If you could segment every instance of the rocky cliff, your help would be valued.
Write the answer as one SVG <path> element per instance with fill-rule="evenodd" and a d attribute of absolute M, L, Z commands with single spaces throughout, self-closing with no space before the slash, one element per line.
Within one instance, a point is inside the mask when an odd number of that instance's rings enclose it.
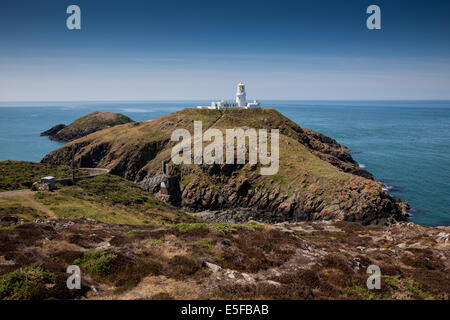
<path fill-rule="evenodd" d="M 71 141 L 85 136 L 94 132 L 122 124 L 133 122 L 134 121 L 124 115 L 116 113 L 106 112 L 94 112 L 86 116 L 80 118 L 68 125 L 63 124 L 59 124 L 41 133 L 40 136 L 49 136 L 50 140 L 61 141 Z"/>
<path fill-rule="evenodd" d="M 71 148 L 76 150 L 75 160 L 80 167 L 101 167 L 110 169 L 112 173 L 138 183 L 143 187 L 176 205 L 191 211 L 212 211 L 225 220 L 247 220 L 252 219 L 269 222 L 329 219 L 360 221 L 366 224 L 382 224 L 407 219 L 407 203 L 389 195 L 383 189 L 381 183 L 375 180 L 371 174 L 360 168 L 347 149 L 331 138 L 309 129 L 303 128 L 273 109 L 242 110 L 209 110 L 185 109 L 160 118 L 149 121 L 125 124 L 96 132 L 71 142 L 42 158 L 43 163 L 67 164 L 71 162 Z M 169 140 L 174 129 L 183 128 L 193 133 L 193 120 L 202 120 L 204 132 L 208 127 L 218 129 L 225 133 L 225 129 L 240 128 L 279 129 L 280 162 L 278 174 L 267 176 L 260 175 L 260 165 L 241 164 L 207 165 L 178 165 L 168 162 L 166 176 L 162 171 L 161 163 L 170 159 L 171 149 L 177 143 Z M 170 188 L 162 192 L 160 183 L 167 175 L 170 180 Z"/>

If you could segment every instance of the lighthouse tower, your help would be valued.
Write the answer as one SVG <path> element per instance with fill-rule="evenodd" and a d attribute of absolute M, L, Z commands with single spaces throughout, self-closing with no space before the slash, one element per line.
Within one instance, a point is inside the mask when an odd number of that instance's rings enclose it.
<path fill-rule="evenodd" d="M 247 102 L 246 98 L 245 85 L 241 82 L 237 86 L 236 98 L 235 102 L 222 100 L 220 101 L 212 101 L 210 106 L 197 106 L 197 108 L 202 109 L 227 109 L 240 108 L 244 109 L 255 108 L 260 108 L 260 104 L 257 100 L 253 100 L 253 102 Z"/>
<path fill-rule="evenodd" d="M 236 102 L 238 105 L 238 107 L 247 107 L 246 95 L 245 90 L 245 86 L 242 82 L 242 81 L 238 84 L 237 89 L 236 98 Z"/>

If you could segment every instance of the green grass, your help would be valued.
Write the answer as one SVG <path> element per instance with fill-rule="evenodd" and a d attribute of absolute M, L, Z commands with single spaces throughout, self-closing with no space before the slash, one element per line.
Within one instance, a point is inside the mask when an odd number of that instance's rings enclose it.
<path fill-rule="evenodd" d="M 183 185 L 187 185 L 192 182 L 195 178 L 195 175 L 193 174 L 189 174 L 187 175 L 183 175 L 181 179 L 181 184 Z"/>
<path fill-rule="evenodd" d="M 244 224 L 232 223 L 222 222 L 218 222 L 216 223 L 212 223 L 211 225 L 218 230 L 226 233 L 227 232 L 237 232 L 241 230 L 249 229 L 264 229 L 264 225 L 255 222 L 251 222 Z"/>
<path fill-rule="evenodd" d="M 0 216 L 16 216 L 28 221 L 36 219 L 44 219 L 48 217 L 47 215 L 34 208 L 31 207 L 26 204 L 19 203 L 18 200 L 13 200 L 6 198 L 2 198 L 4 199 L 0 199 Z"/>
<path fill-rule="evenodd" d="M 191 242 L 192 244 L 196 245 L 201 248 L 204 249 L 208 250 L 212 250 L 214 246 L 213 247 L 213 242 L 211 239 L 205 238 L 201 238 Z"/>
<path fill-rule="evenodd" d="M 368 286 L 356 284 L 356 281 L 352 281 L 352 286 L 348 287 L 349 290 L 356 293 L 362 298 L 366 300 L 378 300 L 383 299 L 385 298 L 381 295 L 377 293 L 376 289 L 371 290 L 366 287 Z"/>
<path fill-rule="evenodd" d="M 159 238 L 161 239 L 146 239 L 142 241 L 142 243 L 151 244 L 157 245 L 160 244 L 164 243 L 165 239 L 163 238 Z"/>
<path fill-rule="evenodd" d="M 68 178 L 72 176 L 72 171 L 71 167 L 63 165 L 54 165 L 39 163 L 20 161 L 8 161 L 0 161 L 0 192 L 5 191 L 9 191 L 21 189 L 29 189 L 35 181 L 39 181 L 42 177 L 50 175 L 59 178 Z M 86 171 L 76 169 L 76 175 L 79 176 L 89 175 Z"/>
<path fill-rule="evenodd" d="M 95 277 L 101 277 L 105 276 L 109 274 L 111 270 L 113 261 L 117 256 L 115 252 L 108 250 L 100 250 L 96 251 L 88 251 L 83 254 L 82 258 L 77 259 L 72 263 L 85 268 L 89 274 Z"/>
<path fill-rule="evenodd" d="M 55 277 L 53 273 L 45 271 L 42 267 L 34 265 L 19 269 L 0 276 L 0 300 L 21 300 L 33 298 L 36 294 L 38 289 L 38 284 L 45 283 L 51 284 L 55 282 Z"/>
<path fill-rule="evenodd" d="M 52 193 L 46 192 L 37 192 L 34 196 L 35 200 L 51 209 L 58 217 L 71 219 L 88 218 L 109 223 L 128 224 L 148 224 L 152 223 L 164 225 L 171 225 L 183 222 L 193 222 L 197 220 L 178 209 L 162 202 L 156 199 L 149 193 L 141 189 L 135 184 L 117 176 L 111 175 L 102 175 L 91 179 L 82 180 L 75 185 L 64 187 Z"/>
<path fill-rule="evenodd" d="M 399 282 L 398 282 L 397 278 L 396 278 L 392 276 L 382 275 L 382 277 L 387 285 L 393 289 L 393 290 L 397 290 L 400 286 Z"/>
<path fill-rule="evenodd" d="M 7 231 L 12 230 L 19 225 L 11 225 L 9 226 L 0 227 L 0 231 Z"/>
<path fill-rule="evenodd" d="M 107 127 L 133 122 L 130 118 L 124 115 L 118 113 L 102 112 L 94 112 L 78 119 L 71 123 L 68 127 L 73 128 L 84 130 L 87 128 L 100 128 Z M 112 115 L 111 119 L 103 119 L 103 115 Z"/>
<path fill-rule="evenodd" d="M 276 182 L 280 183 L 281 184 L 285 184 L 286 182 L 286 180 L 284 176 L 280 174 L 275 174 L 270 176 L 273 181 Z"/>
<path fill-rule="evenodd" d="M 130 118 L 124 115 L 116 113 L 106 112 L 94 112 L 76 120 L 61 130 L 56 133 L 53 138 L 57 140 L 70 140 L 82 137 L 94 132 L 107 128 L 113 127 L 119 125 L 128 123 L 133 122 Z"/>
<path fill-rule="evenodd" d="M 208 231 L 209 229 L 206 223 L 194 223 L 190 224 L 186 223 L 181 223 L 176 226 L 180 232 L 184 232 L 197 231 L 197 230 L 202 231 Z"/>
<path fill-rule="evenodd" d="M 411 293 L 420 297 L 428 300 L 432 299 L 432 300 L 436 299 L 436 297 L 430 293 L 423 290 L 422 285 L 418 282 L 413 279 L 409 278 L 404 278 L 402 279 L 403 283 Z"/>
<path fill-rule="evenodd" d="M 135 236 L 140 233 L 145 232 L 142 230 L 131 230 L 127 232 L 126 235 L 131 237 Z"/>

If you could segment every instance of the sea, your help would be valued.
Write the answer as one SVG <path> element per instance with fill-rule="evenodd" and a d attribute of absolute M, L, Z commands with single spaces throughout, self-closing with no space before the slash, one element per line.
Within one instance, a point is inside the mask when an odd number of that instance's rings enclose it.
<path fill-rule="evenodd" d="M 263 107 L 273 107 L 300 125 L 320 132 L 333 138 L 350 149 L 355 160 L 378 179 L 386 185 L 389 193 L 408 201 L 411 207 L 411 221 L 418 224 L 433 226 L 442 225 L 450 226 L 450 101 L 261 101 Z M 40 161 L 46 154 L 62 145 L 45 137 L 40 137 L 40 133 L 57 124 L 63 123 L 68 124 L 78 118 L 94 111 L 108 111 L 122 113 L 137 121 L 154 119 L 179 110 L 209 103 L 209 101 L 160 101 L 68 102 L 0 102 L 0 160 Z"/>

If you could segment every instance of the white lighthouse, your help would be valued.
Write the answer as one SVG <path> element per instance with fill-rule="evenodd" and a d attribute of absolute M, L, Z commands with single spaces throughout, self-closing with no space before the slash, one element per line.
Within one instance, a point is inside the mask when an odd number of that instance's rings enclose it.
<path fill-rule="evenodd" d="M 242 81 L 238 84 L 237 89 L 236 98 L 236 102 L 238 105 L 238 107 L 247 107 L 246 96 L 245 90 L 245 86 L 242 82 Z"/>
<path fill-rule="evenodd" d="M 241 82 L 237 86 L 236 98 L 235 102 L 222 100 L 220 101 L 213 101 L 210 106 L 197 106 L 197 108 L 204 109 L 222 109 L 241 108 L 245 109 L 252 108 L 260 108 L 260 104 L 256 99 L 252 102 L 248 103 L 246 99 L 245 85 Z"/>

